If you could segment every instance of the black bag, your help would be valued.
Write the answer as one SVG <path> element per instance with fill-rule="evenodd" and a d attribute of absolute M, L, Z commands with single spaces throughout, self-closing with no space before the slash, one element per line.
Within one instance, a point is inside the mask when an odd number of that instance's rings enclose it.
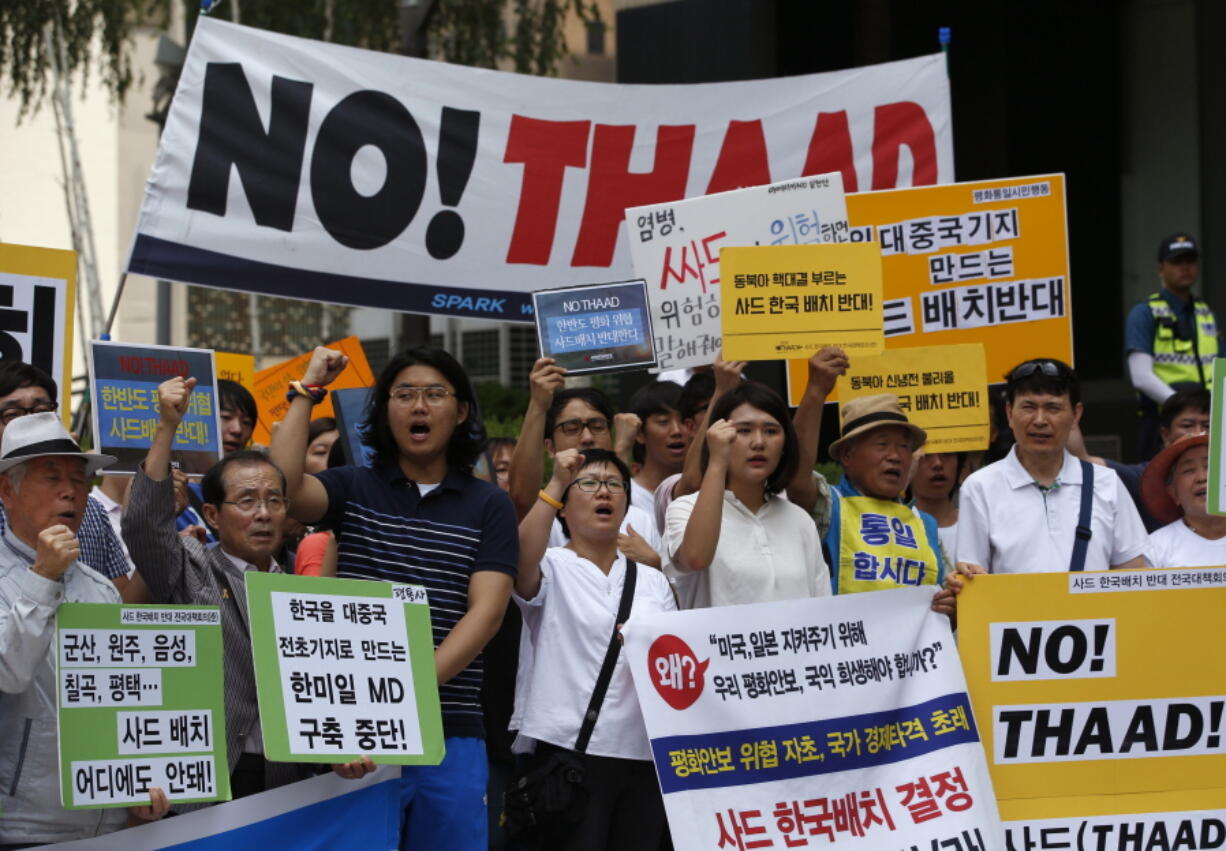
<path fill-rule="evenodd" d="M 546 759 L 513 779 L 503 797 L 503 821 L 511 838 L 521 841 L 542 838 L 556 831 L 562 831 L 580 823 L 585 816 L 589 794 L 582 761 L 577 755 L 585 752 L 596 723 L 621 648 L 617 625 L 624 623 L 629 616 L 636 582 L 637 566 L 633 560 L 627 559 L 626 574 L 613 632 L 573 751 L 549 746 Z"/>

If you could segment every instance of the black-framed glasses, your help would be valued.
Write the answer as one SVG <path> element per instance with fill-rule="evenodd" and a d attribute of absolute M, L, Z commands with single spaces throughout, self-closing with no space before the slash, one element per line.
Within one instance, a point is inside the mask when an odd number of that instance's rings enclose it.
<path fill-rule="evenodd" d="M 573 485 L 584 493 L 597 493 L 603 485 L 608 490 L 610 494 L 624 494 L 628 489 L 628 485 L 624 480 L 618 479 L 611 479 L 603 480 L 585 477 L 574 480 Z"/>
<path fill-rule="evenodd" d="M 1014 369 L 1009 378 L 1010 382 L 1026 378 L 1038 372 L 1053 378 L 1061 377 L 1060 367 L 1055 363 L 1049 360 L 1041 360 L 1024 363 Z"/>
<path fill-rule="evenodd" d="M 243 514 L 254 514 L 260 505 L 267 508 L 270 514 L 278 514 L 287 511 L 290 503 L 288 498 L 276 495 L 272 495 L 264 498 L 258 498 L 254 496 L 248 496 L 235 500 L 223 500 L 223 504 L 230 504 Z"/>
<path fill-rule="evenodd" d="M 554 427 L 554 431 L 561 430 L 566 436 L 577 436 L 586 428 L 594 435 L 608 432 L 610 425 L 608 419 L 603 417 L 594 417 L 585 420 L 576 418 L 559 423 Z"/>
<path fill-rule="evenodd" d="M 407 385 L 399 385 L 391 390 L 388 398 L 399 404 L 414 404 L 421 397 L 427 404 L 432 406 L 441 405 L 449 396 L 457 395 L 440 385 L 432 385 L 423 387 Z"/>
<path fill-rule="evenodd" d="M 37 403 L 31 407 L 11 406 L 6 407 L 0 410 L 0 422 L 7 426 L 16 419 L 27 414 L 50 413 L 54 413 L 58 408 L 58 402 L 43 402 Z"/>

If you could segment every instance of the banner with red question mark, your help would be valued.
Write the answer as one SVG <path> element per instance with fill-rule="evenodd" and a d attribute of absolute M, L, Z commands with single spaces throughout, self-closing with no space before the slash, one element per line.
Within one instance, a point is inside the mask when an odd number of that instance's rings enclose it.
<path fill-rule="evenodd" d="M 1003 849 L 1004 839 L 981 741 L 948 620 L 930 610 L 932 589 L 905 589 L 632 617 L 622 632 L 649 736 L 676 849 L 824 847 L 836 841 L 850 849 L 946 848 Z"/>

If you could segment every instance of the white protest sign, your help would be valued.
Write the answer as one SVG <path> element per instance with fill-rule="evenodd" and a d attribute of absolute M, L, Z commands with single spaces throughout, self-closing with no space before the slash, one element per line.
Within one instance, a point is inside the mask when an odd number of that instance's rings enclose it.
<path fill-rule="evenodd" d="M 850 849 L 959 848 L 966 851 L 1004 848 L 1003 836 L 983 750 L 947 618 L 930 611 L 932 590 L 908 588 L 824 598 L 696 610 L 631 619 L 623 633 L 677 851 L 718 848 L 823 847 L 836 842 Z"/>
<path fill-rule="evenodd" d="M 831 173 L 710 195 L 690 200 L 626 209 L 626 222 L 635 274 L 647 281 L 659 371 L 711 364 L 721 345 L 719 250 L 726 247 L 764 245 L 793 245 L 850 241 L 841 174 Z"/>

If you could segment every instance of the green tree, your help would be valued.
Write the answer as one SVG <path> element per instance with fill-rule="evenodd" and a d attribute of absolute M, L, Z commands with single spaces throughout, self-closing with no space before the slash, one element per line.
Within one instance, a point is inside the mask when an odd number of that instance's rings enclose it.
<path fill-rule="evenodd" d="M 0 0 L 0 84 L 21 101 L 23 114 L 37 110 L 45 100 L 55 69 L 48 45 L 54 45 L 65 74 L 87 73 L 95 63 L 107 90 L 121 100 L 136 79 L 129 48 L 137 25 L 167 26 L 172 3 L 182 3 L 190 33 L 199 14 L 199 0 Z M 563 25 L 572 10 L 585 21 L 600 20 L 595 0 L 439 0 L 420 4 L 427 10 L 423 27 L 427 56 L 459 64 L 493 68 L 508 60 L 517 71 L 551 76 L 566 53 Z M 263 0 L 223 0 L 210 14 L 230 21 L 237 15 L 242 24 L 273 31 L 388 52 L 402 51 L 406 42 L 400 0 L 297 0 L 288 3 Z"/>

